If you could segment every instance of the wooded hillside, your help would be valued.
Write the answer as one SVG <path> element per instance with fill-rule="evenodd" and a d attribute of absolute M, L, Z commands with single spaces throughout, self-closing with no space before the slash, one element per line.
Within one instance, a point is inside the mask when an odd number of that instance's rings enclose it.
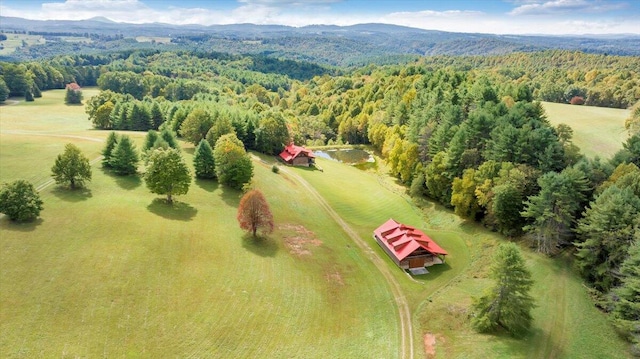
<path fill-rule="evenodd" d="M 308 63 L 260 57 L 201 52 L 128 51 L 94 56 L 66 56 L 40 62 L 0 63 L 8 96 L 24 96 L 75 82 L 83 86 L 98 85 L 102 93 L 85 101 L 87 115 L 97 129 L 173 131 L 194 144 L 205 138 L 213 148 L 217 139 L 233 131 L 247 148 L 274 155 L 289 141 L 307 145 L 370 144 L 387 162 L 391 172 L 416 196 L 425 196 L 508 237 L 525 239 L 539 251 L 552 256 L 564 247 L 571 251 L 599 307 L 610 313 L 614 323 L 637 347 L 639 310 L 636 263 L 640 236 L 640 134 L 631 135 L 614 158 L 585 158 L 572 143 L 572 129 L 565 125 L 551 126 L 538 100 L 626 108 L 640 100 L 639 58 L 550 51 L 529 54 L 521 53 L 491 57 L 427 57 L 408 65 L 368 66 L 349 71 L 339 71 Z"/>

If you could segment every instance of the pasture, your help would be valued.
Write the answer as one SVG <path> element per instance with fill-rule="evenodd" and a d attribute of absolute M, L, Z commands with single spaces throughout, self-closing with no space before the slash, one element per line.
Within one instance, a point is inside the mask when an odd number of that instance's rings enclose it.
<path fill-rule="evenodd" d="M 582 153 L 588 157 L 593 157 L 598 156 L 603 159 L 609 159 L 619 150 L 628 137 L 628 134 L 623 124 L 630 114 L 630 110 L 587 106 L 581 106 L 546 102 L 542 102 L 544 108 L 548 119 L 554 126 L 563 123 L 568 125 L 574 130 L 573 143 L 580 148 Z"/>
<path fill-rule="evenodd" d="M 24 46 L 28 46 L 40 44 L 44 44 L 45 40 L 42 35 L 37 35 L 17 34 L 5 33 L 7 40 L 0 41 L 2 48 L 0 48 L 0 56 L 6 56 L 12 54 L 16 49 Z"/>
<path fill-rule="evenodd" d="M 329 160 L 318 159 L 324 172 L 289 167 L 277 174 L 270 172 L 274 158 L 260 155 L 255 161 L 254 187 L 262 190 L 274 213 L 277 230 L 266 239 L 255 240 L 239 230 L 235 217 L 241 193 L 219 186 L 216 182 L 195 180 L 187 195 L 177 197 L 173 208 L 148 191 L 140 177 L 118 177 L 102 170 L 98 161 L 93 166 L 93 178 L 85 190 L 71 191 L 48 184 L 51 164 L 67 142 L 76 143 L 90 159 L 98 159 L 107 132 L 93 130 L 82 107 L 64 105 L 64 90 L 46 92 L 35 102 L 0 106 L 0 183 L 24 177 L 40 187 L 45 209 L 35 223 L 15 224 L 0 216 L 0 345 L 4 357 L 192 357 L 389 358 L 403 356 L 400 316 L 393 281 L 411 313 L 414 358 L 425 357 L 425 334 L 435 339 L 436 358 L 537 358 L 626 357 L 626 347 L 590 300 L 579 279 L 564 259 L 549 259 L 532 253 L 523 245 L 535 282 L 534 292 L 538 307 L 534 310 L 535 324 L 530 336 L 522 340 L 474 333 L 469 327 L 467 309 L 473 296 L 479 295 L 490 282 L 484 277 L 494 246 L 505 239 L 474 224 L 462 220 L 447 210 L 425 202 L 418 208 L 384 172 L 384 164 L 377 166 L 380 171 L 364 171 Z M 430 275 L 412 278 L 397 268 L 372 239 L 372 230 L 390 217 L 423 229 L 450 253 L 445 265 L 430 267 Z M 183 155 L 190 165 L 194 146 L 183 144 Z M 363 248 L 345 232 L 345 226 L 364 242 Z M 328 210 L 305 184 L 309 184 L 329 206 Z M 130 133 L 140 146 L 144 133 Z M 381 261 L 390 277 L 384 277 L 377 263 Z M 337 213 L 345 225 L 340 224 L 330 211 Z M 84 89 L 85 100 L 94 90 Z"/>

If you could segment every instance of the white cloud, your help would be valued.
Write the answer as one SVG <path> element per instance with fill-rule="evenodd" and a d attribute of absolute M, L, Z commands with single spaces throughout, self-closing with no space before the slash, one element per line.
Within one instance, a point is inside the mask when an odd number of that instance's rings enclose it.
<path fill-rule="evenodd" d="M 494 15 L 477 11 L 452 10 L 448 11 L 433 11 L 397 12 L 376 15 L 363 13 L 347 14 L 332 12 L 328 4 L 337 0 L 245 0 L 235 9 L 223 11 L 200 8 L 185 8 L 173 6 L 163 9 L 152 9 L 139 0 L 67 0 L 63 3 L 44 3 L 40 9 L 30 12 L 12 9 L 0 4 L 0 12 L 5 16 L 13 16 L 44 20 L 49 19 L 77 20 L 100 16 L 119 22 L 140 23 L 161 22 L 175 24 L 200 24 L 204 25 L 240 23 L 275 24 L 294 26 L 303 26 L 313 24 L 342 25 L 340 26 L 375 22 L 400 25 L 426 29 L 456 32 L 471 32 L 505 34 L 573 34 L 640 33 L 640 28 L 634 18 L 611 19 L 604 17 L 586 18 L 576 15 L 571 17 L 537 16 L 514 16 Z M 525 0 L 513 0 L 520 5 L 517 9 L 527 5 L 546 6 L 547 11 L 551 12 L 570 7 L 584 9 L 607 5 L 598 1 L 574 0 L 541 1 Z M 288 6 L 296 3 L 301 6 Z"/>
<path fill-rule="evenodd" d="M 609 11 L 623 9 L 629 5 L 625 3 L 605 3 L 601 1 L 575 0 L 555 0 L 553 1 L 527 1 L 522 5 L 515 8 L 508 14 L 513 15 L 533 15 L 562 14 L 580 12 L 600 13 Z"/>
<path fill-rule="evenodd" d="M 341 2 L 344 0 L 237 0 L 241 3 L 254 4 L 273 6 L 300 5 L 323 5 Z"/>

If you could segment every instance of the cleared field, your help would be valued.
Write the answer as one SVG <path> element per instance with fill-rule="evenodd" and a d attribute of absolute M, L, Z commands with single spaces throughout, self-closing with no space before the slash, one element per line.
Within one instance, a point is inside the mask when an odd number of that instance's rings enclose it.
<path fill-rule="evenodd" d="M 339 357 L 397 357 L 399 350 L 397 311 L 386 284 L 374 267 L 327 214 L 309 198 L 309 194 L 284 176 L 273 174 L 268 166 L 256 163 L 255 185 L 265 193 L 276 218 L 277 230 L 268 240 L 255 241 L 239 230 L 235 218 L 240 193 L 219 187 L 215 182 L 195 181 L 188 195 L 176 198 L 181 202 L 171 209 L 151 194 L 137 177 L 115 177 L 95 167 L 87 190 L 71 192 L 50 185 L 42 193 L 45 208 L 39 221 L 31 224 L 16 225 L 0 217 L 0 346 L 4 357 L 256 357 L 260 356 L 302 358 Z M 15 143 L 42 140 L 60 147 L 68 138 L 7 134 Z M 70 134 L 92 137 L 95 130 L 76 131 L 88 123 L 83 117 L 82 122 L 70 125 Z M 8 156 L 19 157 L 18 147 L 6 146 L 0 153 L 0 163 Z M 34 120 L 27 125 L 37 129 L 45 118 L 36 118 L 22 105 L 15 105 Z M 34 178 L 45 178 L 51 165 L 40 159 L 45 168 L 31 171 Z M 37 149 L 44 158 L 58 154 L 58 147 Z M 19 176 L 2 169 L 2 181 Z M 3 114 L 0 125 L 18 120 Z M 192 149 L 186 148 L 184 153 L 189 163 Z M 20 127 L 14 123 L 12 132 Z"/>
<path fill-rule="evenodd" d="M 372 262 L 371 255 L 381 256 L 411 309 L 415 358 L 425 357 L 424 335 L 432 334 L 437 358 L 626 358 L 626 347 L 589 299 L 579 279 L 563 259 L 547 259 L 524 249 L 536 283 L 533 294 L 537 299 L 534 329 L 524 340 L 477 334 L 469 328 L 467 309 L 473 296 L 479 295 L 489 283 L 484 277 L 493 249 L 503 238 L 472 223 L 465 222 L 449 211 L 429 203 L 419 209 L 403 195 L 403 189 L 384 174 L 364 171 L 332 161 L 317 159 L 324 172 L 290 167 L 276 175 L 270 171 L 274 158 L 263 156 L 255 163 L 255 186 L 263 191 L 273 210 L 278 229 L 268 239 L 255 241 L 239 230 L 235 218 L 240 193 L 207 181 L 194 181 L 188 195 L 178 197 L 175 207 L 168 207 L 147 189 L 139 177 L 115 177 L 96 166 L 87 190 L 70 192 L 52 185 L 42 191 L 45 209 L 36 223 L 18 225 L 0 217 L 0 343 L 3 358 L 53 357 L 205 357 L 370 358 L 397 358 L 402 351 L 398 308 L 390 286 Z M 77 143 L 89 158 L 97 157 L 107 132 L 91 130 L 83 108 L 63 105 L 64 91 L 50 91 L 34 103 L 0 107 L 0 181 L 28 177 L 36 186 L 47 182 L 53 159 L 67 142 Z M 422 228 L 450 253 L 445 265 L 430 267 L 430 274 L 413 279 L 397 268 L 372 239 L 372 230 L 390 217 Z M 362 251 L 294 175 L 301 177 L 313 186 L 370 248 Z M 184 156 L 190 164 L 194 147 L 185 144 Z M 144 133 L 130 133 L 140 143 Z"/>
<path fill-rule="evenodd" d="M 153 42 L 158 43 L 167 44 L 171 42 L 171 38 L 169 37 L 161 37 L 143 36 L 139 36 L 135 38 L 137 42 Z"/>
<path fill-rule="evenodd" d="M 12 53 L 18 48 L 24 46 L 23 41 L 28 46 L 39 44 L 43 44 L 46 42 L 42 36 L 38 35 L 14 34 L 6 33 L 7 39 L 8 40 L 0 41 L 2 47 L 0 50 L 0 56 L 6 55 L 10 55 Z"/>
<path fill-rule="evenodd" d="M 553 125 L 557 125 L 563 123 L 569 125 L 574 131 L 574 135 L 573 140 L 574 144 L 580 148 L 582 153 L 589 157 L 593 157 L 598 156 L 604 159 L 610 158 L 621 148 L 623 143 L 629 137 L 624 127 L 624 123 L 630 114 L 629 110 L 586 106 L 579 106 L 546 102 L 542 102 L 548 118 Z"/>
<path fill-rule="evenodd" d="M 66 143 L 73 143 L 82 149 L 86 156 L 93 160 L 99 156 L 103 146 L 102 142 L 108 133 L 93 130 L 82 106 L 69 106 L 64 104 L 65 91 L 61 90 L 45 91 L 42 97 L 33 102 L 25 102 L 20 98 L 17 105 L 4 104 L 0 106 L 0 152 L 2 161 L 0 161 L 0 182 L 5 182 L 17 179 L 27 179 L 36 185 L 45 182 L 49 177 L 49 170 L 53 164 L 56 156 L 62 152 Z M 82 90 L 85 99 L 97 94 L 98 90 L 94 88 L 87 88 Z"/>

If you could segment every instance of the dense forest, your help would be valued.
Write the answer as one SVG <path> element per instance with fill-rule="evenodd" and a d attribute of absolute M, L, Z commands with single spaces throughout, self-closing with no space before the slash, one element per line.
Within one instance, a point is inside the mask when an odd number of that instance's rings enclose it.
<path fill-rule="evenodd" d="M 499 35 L 480 33 L 459 33 L 429 30 L 378 23 L 360 24 L 348 26 L 312 25 L 300 27 L 242 24 L 202 26 L 198 25 L 144 24 L 117 23 L 104 18 L 81 20 L 38 21 L 12 17 L 0 17 L 0 30 L 6 34 L 17 34 L 42 37 L 37 43 L 24 43 L 12 52 L 0 54 L 0 61 L 25 61 L 72 53 L 94 54 L 121 49 L 160 49 L 164 51 L 216 51 L 244 55 L 266 55 L 284 59 L 315 62 L 330 66 L 359 67 L 372 63 L 379 64 L 391 64 L 406 63 L 422 56 L 449 55 L 500 55 L 518 52 L 533 52 L 554 49 L 577 51 L 588 53 L 630 56 L 640 56 L 639 38 L 635 35 L 609 36 L 541 36 Z"/>
<path fill-rule="evenodd" d="M 103 92 L 84 101 L 88 118 L 96 128 L 105 130 L 172 131 L 196 146 L 204 138 L 213 146 L 223 135 L 234 132 L 248 149 L 274 155 L 288 142 L 317 146 L 344 144 L 368 144 L 387 162 L 392 174 L 405 185 L 412 196 L 426 197 L 454 210 L 459 216 L 478 222 L 508 237 L 527 241 L 538 251 L 548 255 L 570 250 L 596 304 L 608 314 L 620 333 L 635 344 L 635 352 L 640 354 L 640 297 L 638 265 L 640 258 L 640 145 L 638 106 L 640 98 L 640 62 L 637 57 L 623 57 L 554 50 L 486 57 L 429 57 L 404 65 L 370 65 L 350 70 L 329 68 L 305 62 L 210 52 L 134 50 L 95 55 L 75 55 L 22 63 L 1 63 L 0 101 L 15 95 L 34 100 L 42 90 L 64 88 L 68 83 L 99 87 Z M 586 158 L 572 142 L 572 130 L 568 125 L 551 126 L 538 100 L 566 103 L 625 108 L 636 105 L 628 122 L 629 138 L 613 158 Z"/>

